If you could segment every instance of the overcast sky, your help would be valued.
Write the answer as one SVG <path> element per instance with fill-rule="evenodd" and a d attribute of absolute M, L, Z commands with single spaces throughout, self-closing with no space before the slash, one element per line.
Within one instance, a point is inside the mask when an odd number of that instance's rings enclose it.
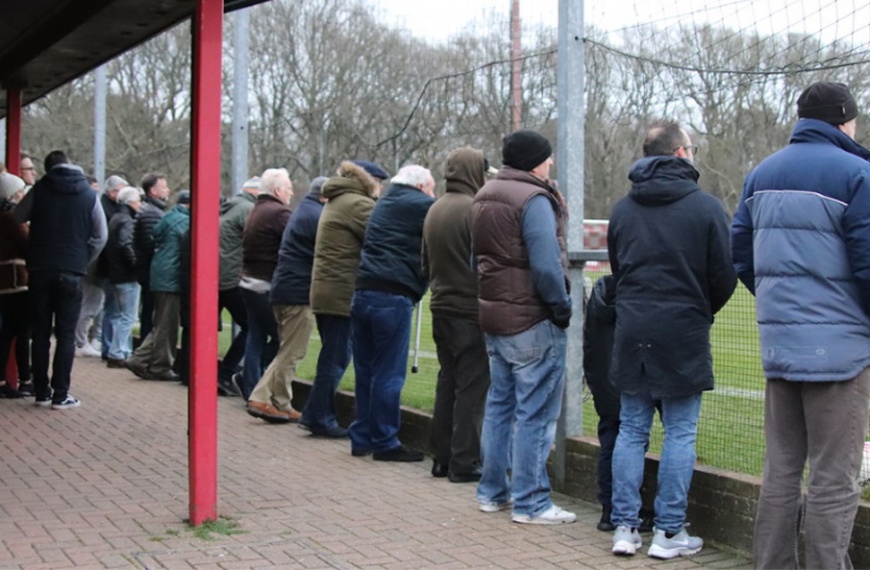
<path fill-rule="evenodd" d="M 613 30 L 643 22 L 660 25 L 687 24 L 692 22 L 726 26 L 736 30 L 755 28 L 762 34 L 803 33 L 820 36 L 828 42 L 838 39 L 866 48 L 870 37 L 870 3 L 866 0 L 709 0 L 689 3 L 667 3 L 663 0 L 568 0 L 584 2 L 584 20 L 587 25 L 606 30 Z M 365 0 L 376 10 L 381 11 L 387 22 L 403 26 L 416 36 L 432 41 L 443 41 L 459 31 L 470 21 L 481 18 L 492 9 L 508 19 L 512 0 Z M 541 23 L 557 27 L 559 0 L 520 0 L 521 19 L 525 27 Z"/>

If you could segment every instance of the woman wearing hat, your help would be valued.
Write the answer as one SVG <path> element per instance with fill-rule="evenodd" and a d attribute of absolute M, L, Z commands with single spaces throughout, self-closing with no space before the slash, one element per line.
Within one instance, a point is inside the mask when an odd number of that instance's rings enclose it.
<path fill-rule="evenodd" d="M 25 182 L 17 176 L 5 172 L 0 175 L 0 313 L 2 320 L 0 327 L 0 374 L 5 376 L 0 388 L 0 398 L 19 398 L 33 395 L 33 389 L 30 377 L 30 323 L 27 313 L 27 281 L 28 277 L 24 260 L 29 232 L 27 224 L 17 224 L 11 212 L 24 194 Z M 18 390 L 14 389 L 5 382 L 6 367 L 13 341 L 16 343 L 15 354 L 18 370 Z"/>

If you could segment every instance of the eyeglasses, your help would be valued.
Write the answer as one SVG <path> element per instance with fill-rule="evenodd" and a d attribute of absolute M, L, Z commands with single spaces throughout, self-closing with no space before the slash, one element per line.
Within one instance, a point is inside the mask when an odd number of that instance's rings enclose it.
<path fill-rule="evenodd" d="M 689 145 L 683 145 L 679 146 L 672 150 L 675 152 L 681 148 L 682 148 L 694 155 L 698 153 L 699 149 L 698 145 L 691 144 Z"/>
<path fill-rule="evenodd" d="M 32 166 L 30 167 L 23 167 L 19 170 L 26 171 L 34 171 L 36 170 L 34 166 L 33 168 Z"/>

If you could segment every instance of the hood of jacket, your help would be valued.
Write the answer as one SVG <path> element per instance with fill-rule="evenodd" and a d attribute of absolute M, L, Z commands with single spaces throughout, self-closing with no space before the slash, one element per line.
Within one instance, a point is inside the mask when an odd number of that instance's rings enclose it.
<path fill-rule="evenodd" d="M 372 197 L 377 186 L 376 181 L 361 167 L 349 161 L 343 161 L 338 168 L 337 175 L 328 179 L 324 184 L 321 191 L 323 196 L 329 199 L 333 199 L 345 193 L 351 193 L 362 194 L 368 197 Z"/>
<path fill-rule="evenodd" d="M 870 161 L 870 150 L 866 149 L 836 127 L 823 121 L 805 118 L 799 120 L 795 126 L 790 139 L 790 144 L 801 143 L 816 143 L 831 144 L 863 159 Z"/>
<path fill-rule="evenodd" d="M 655 206 L 666 205 L 677 201 L 689 194 L 699 190 L 697 183 L 700 175 L 690 161 L 673 156 L 650 156 L 639 160 L 633 164 L 630 170 L 629 178 L 633 184 L 628 196 L 640 204 L 647 206 Z"/>
<path fill-rule="evenodd" d="M 241 201 L 247 201 L 253 204 L 256 202 L 257 196 L 247 192 L 243 192 L 220 204 L 219 215 L 223 215 L 232 209 L 237 204 Z"/>
<path fill-rule="evenodd" d="M 616 320 L 615 297 L 615 279 L 613 275 L 605 275 L 597 280 L 594 285 L 591 292 L 590 299 L 587 305 L 587 319 L 593 321 L 604 324 L 613 324 Z"/>
<path fill-rule="evenodd" d="M 48 191 L 60 194 L 79 194 L 93 190 L 87 182 L 82 169 L 76 165 L 68 164 L 60 164 L 51 169 L 40 181 L 40 186 Z"/>
<path fill-rule="evenodd" d="M 473 148 L 466 147 L 453 150 L 447 158 L 445 168 L 446 192 L 462 193 L 472 197 L 476 195 L 478 191 L 485 183 L 485 158 L 482 151 Z"/>

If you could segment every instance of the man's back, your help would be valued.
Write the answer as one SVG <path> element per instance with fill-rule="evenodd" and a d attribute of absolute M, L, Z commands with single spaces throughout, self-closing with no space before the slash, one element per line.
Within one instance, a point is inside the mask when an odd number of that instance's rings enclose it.
<path fill-rule="evenodd" d="M 634 392 L 649 385 L 654 398 L 678 397 L 713 388 L 712 365 L 709 350 L 709 329 L 714 315 L 727 301 L 736 286 L 736 275 L 730 260 L 728 216 L 719 200 L 701 191 L 696 182 L 697 170 L 683 158 L 655 156 L 640 160 L 633 167 L 630 177 L 635 184 L 629 194 L 613 207 L 608 232 L 609 256 L 616 283 L 617 326 L 611 379 L 620 389 Z"/>
<path fill-rule="evenodd" d="M 69 165 L 61 165 L 54 168 L 36 183 L 32 189 L 33 195 L 32 210 L 30 214 L 30 238 L 27 257 L 28 270 L 49 270 L 64 271 L 84 275 L 90 258 L 88 243 L 92 230 L 92 217 L 97 197 L 79 168 Z"/>

